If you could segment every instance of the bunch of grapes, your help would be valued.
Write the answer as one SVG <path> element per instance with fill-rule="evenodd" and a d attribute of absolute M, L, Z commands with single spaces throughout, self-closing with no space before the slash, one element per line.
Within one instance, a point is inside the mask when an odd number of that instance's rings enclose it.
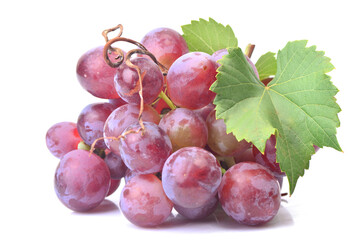
<path fill-rule="evenodd" d="M 121 179 L 125 179 L 125 185 L 121 192 L 120 207 L 125 217 L 131 222 L 139 226 L 150 227 L 162 224 L 170 215 L 173 208 L 180 214 L 189 219 L 202 219 L 213 213 L 219 206 L 230 216 L 240 223 L 251 225 L 258 225 L 270 221 L 278 212 L 281 200 L 281 183 L 284 175 L 276 162 L 275 135 L 268 140 L 264 155 L 245 140 L 239 141 L 230 133 L 226 133 L 226 125 L 222 119 L 216 119 L 214 100 L 215 94 L 208 89 L 216 80 L 218 61 L 228 52 L 225 48 L 211 55 L 201 52 L 189 52 L 186 42 L 180 34 L 173 30 L 166 28 L 155 29 L 144 36 L 140 42 L 121 37 L 122 25 L 104 32 L 106 45 L 89 50 L 79 59 L 77 67 L 77 76 L 81 86 L 95 96 L 109 101 L 89 104 L 79 114 L 77 123 L 61 122 L 51 126 L 46 135 L 46 143 L 51 153 L 60 160 L 55 173 L 55 191 L 61 202 L 70 209 L 83 212 L 95 208 L 119 187 Z M 119 41 L 126 41 L 134 44 L 139 48 L 126 52 L 111 45 Z M 120 34 L 111 40 L 107 40 L 107 33 L 119 29 Z M 257 71 L 249 56 L 245 57 L 257 76 Z"/>

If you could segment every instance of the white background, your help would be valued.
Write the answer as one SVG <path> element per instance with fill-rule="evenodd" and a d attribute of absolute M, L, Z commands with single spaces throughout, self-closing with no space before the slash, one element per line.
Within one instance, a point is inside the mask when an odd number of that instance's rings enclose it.
<path fill-rule="evenodd" d="M 360 214 L 359 207 L 359 123 L 358 117 L 360 99 L 359 68 L 359 8 L 355 5 L 357 1 L 245 1 L 129 1 L 32 1 L 1 1 L 0 6 L 0 93 L 1 101 L 0 132 L 1 150 L 0 161 L 0 239 L 123 239 L 128 236 L 136 239 L 139 235 L 146 239 L 164 239 L 168 237 L 182 239 L 190 234 L 196 234 L 196 238 L 217 239 L 299 239 L 320 237 L 324 240 L 328 237 L 347 239 L 359 239 L 358 227 Z M 58 160 L 49 153 L 45 144 L 45 133 L 50 126 L 61 121 L 75 121 L 81 109 L 90 103 L 102 101 L 93 97 L 82 89 L 76 78 L 75 71 L 78 58 L 88 49 L 105 44 L 100 32 L 119 23 L 124 25 L 124 36 L 139 40 L 149 31 L 158 27 L 169 27 L 181 32 L 180 26 L 202 18 L 212 17 L 218 22 L 230 25 L 238 38 L 240 47 L 244 47 L 249 43 L 257 44 L 253 56 L 254 62 L 264 52 L 280 50 L 289 40 L 308 39 L 310 45 L 317 45 L 319 50 L 324 50 L 336 68 L 330 73 L 333 82 L 340 90 L 336 97 L 343 111 L 339 114 L 341 125 L 337 135 L 344 154 L 329 148 L 322 149 L 314 156 L 304 177 L 299 179 L 295 194 L 291 197 L 286 197 L 278 214 L 270 223 L 261 227 L 247 227 L 236 223 L 222 214 L 213 215 L 203 222 L 190 223 L 176 216 L 163 225 L 155 229 L 141 229 L 130 224 L 118 210 L 119 190 L 102 206 L 90 213 L 84 214 L 74 213 L 63 206 L 58 200 L 53 189 L 53 176 Z"/>

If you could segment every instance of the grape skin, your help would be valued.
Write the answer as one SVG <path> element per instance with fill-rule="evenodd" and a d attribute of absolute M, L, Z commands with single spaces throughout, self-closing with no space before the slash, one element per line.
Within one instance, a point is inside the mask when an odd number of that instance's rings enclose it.
<path fill-rule="evenodd" d="M 103 130 L 105 122 L 109 116 L 116 107 L 109 103 L 93 103 L 95 104 L 90 104 L 85 107 L 81 112 L 78 118 L 77 124 L 77 128 L 81 137 L 87 145 L 92 145 L 95 140 L 99 138 L 103 137 Z M 104 140 L 98 140 L 95 145 L 96 148 L 105 149 L 106 147 Z"/>
<path fill-rule="evenodd" d="M 111 182 L 110 173 L 108 168 L 103 160 L 95 154 L 89 155 L 89 152 L 84 150 L 73 150 L 65 155 L 61 160 L 56 170 L 54 183 L 55 185 L 55 191 L 60 201 L 67 207 L 75 211 L 84 212 L 82 211 L 87 211 L 96 207 L 103 201 L 109 190 Z"/>
<path fill-rule="evenodd" d="M 192 52 L 184 55 L 177 59 L 170 68 L 167 77 L 167 85 L 168 95 L 175 105 L 190 109 L 197 109 L 207 106 L 215 97 L 215 93 L 209 90 L 210 87 L 216 79 L 216 66 L 210 55 L 200 52 Z"/>
<path fill-rule="evenodd" d="M 221 169 L 214 155 L 204 149 L 196 147 L 185 147 L 173 153 L 165 162 L 162 172 L 163 187 L 166 194 L 174 204 L 187 208 L 197 208 L 205 205 L 209 200 L 215 196 L 221 181 Z"/>
<path fill-rule="evenodd" d="M 119 98 L 114 86 L 114 76 L 116 72 L 116 68 L 108 66 L 103 57 L 103 46 L 101 46 L 90 50 L 82 55 L 78 61 L 76 71 L 78 80 L 83 88 L 96 97 L 106 99 L 110 99 Z M 116 60 L 115 59 L 115 52 L 109 56 L 112 61 Z"/>
<path fill-rule="evenodd" d="M 105 143 L 110 150 L 115 154 L 120 155 L 119 146 L 119 141 L 111 139 L 106 139 L 110 137 L 119 137 L 125 129 L 130 125 L 134 123 L 138 122 L 138 118 L 140 109 L 139 105 L 131 104 L 126 104 L 114 110 L 109 116 L 106 121 L 104 125 L 103 135 L 105 136 Z M 156 110 L 149 106 L 145 104 L 144 109 L 142 116 L 143 121 L 152 122 L 158 124 L 160 121 L 160 115 L 156 111 Z"/>
<path fill-rule="evenodd" d="M 139 67 L 143 76 L 142 82 L 143 92 L 143 99 L 145 104 L 150 104 L 157 98 L 161 91 L 164 85 L 164 80 L 163 75 L 159 67 L 153 61 L 146 58 L 136 58 L 130 61 L 134 64 Z M 138 92 L 140 90 L 138 81 L 139 77 L 136 69 L 130 67 L 125 64 L 121 64 L 116 73 L 114 79 L 114 85 L 117 92 L 122 99 L 126 102 L 136 104 L 140 104 L 140 97 Z"/>
<path fill-rule="evenodd" d="M 77 149 L 78 145 L 82 140 L 79 134 L 75 123 L 71 122 L 61 122 L 55 124 L 51 127 L 49 129 L 46 134 L 46 143 L 47 147 L 52 154 L 59 159 L 63 157 L 67 153 L 73 150 Z"/>
<path fill-rule="evenodd" d="M 230 216 L 238 222 L 248 225 L 256 225 L 263 224 L 271 220 L 277 213 L 280 207 L 281 200 L 280 191 L 280 187 L 278 181 L 268 169 L 257 163 L 253 162 L 241 162 L 228 169 L 224 175 L 218 192 L 220 202 L 226 214 Z"/>
<path fill-rule="evenodd" d="M 168 69 L 169 69 L 175 60 L 181 56 L 189 51 L 185 39 L 177 32 L 171 29 L 167 28 L 158 28 L 151 31 L 144 36 L 141 42 L 147 49 L 149 51 L 156 57 L 156 59 Z"/>
<path fill-rule="evenodd" d="M 124 138 L 121 138 L 119 147 L 121 157 L 126 165 L 130 170 L 135 171 L 142 174 L 152 173 L 161 171 L 163 165 L 166 160 L 170 155 L 172 151 L 171 141 L 164 131 L 157 125 L 153 123 L 149 122 L 143 122 L 145 130 L 143 131 L 138 131 L 141 128 L 139 123 L 135 123 L 124 130 L 124 132 L 137 131 L 139 132 L 134 133 L 130 133 L 126 134 Z"/>
<path fill-rule="evenodd" d="M 191 110 L 183 108 L 177 108 L 167 113 L 160 121 L 159 125 L 166 133 L 169 137 L 172 143 L 173 151 L 175 151 L 183 147 L 195 146 L 203 148 L 206 144 L 208 136 L 208 130 L 205 121 L 197 114 Z"/>
<path fill-rule="evenodd" d="M 126 172 L 127 168 L 125 164 L 119 155 L 118 155 L 111 152 L 108 154 L 107 154 L 104 160 L 107 165 L 109 169 L 110 173 L 112 179 L 120 179 L 124 177 Z"/>
<path fill-rule="evenodd" d="M 203 206 L 201 206 L 197 208 L 185 208 L 181 206 L 177 205 L 174 205 L 174 209 L 180 214 L 188 219 L 195 220 L 197 220 L 205 218 L 212 214 L 216 209 L 218 205 L 218 201 L 219 203 L 217 196 L 216 196 L 212 198 Z"/>
<path fill-rule="evenodd" d="M 216 119 L 215 110 L 213 110 L 208 116 L 206 121 L 208 129 L 208 139 L 207 143 L 210 148 L 216 153 L 221 156 L 232 156 L 237 152 L 244 151 L 252 145 L 243 139 L 240 143 L 232 133 L 226 134 L 226 127 L 225 123 L 223 119 Z"/>
<path fill-rule="evenodd" d="M 125 217 L 134 224 L 143 227 L 153 227 L 159 225 L 165 221 L 170 215 L 174 204 L 168 199 L 163 190 L 161 181 L 153 174 L 147 174 L 145 175 L 139 175 L 135 176 L 126 183 L 121 193 L 120 200 L 120 207 Z"/>
<path fill-rule="evenodd" d="M 111 179 L 111 181 L 109 189 L 107 194 L 106 197 L 111 195 L 117 190 L 120 185 L 120 181 L 122 180 L 119 179 Z"/>

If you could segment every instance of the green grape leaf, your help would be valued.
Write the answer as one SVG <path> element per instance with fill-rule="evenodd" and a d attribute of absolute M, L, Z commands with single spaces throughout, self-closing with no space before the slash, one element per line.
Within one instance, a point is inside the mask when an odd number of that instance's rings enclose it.
<path fill-rule="evenodd" d="M 299 177 L 304 175 L 304 170 L 309 168 L 309 161 L 314 151 L 313 144 L 320 147 L 328 146 L 341 151 L 336 135 L 336 128 L 341 126 L 337 115 L 341 110 L 336 101 L 335 96 L 338 90 L 332 83 L 327 73 L 334 68 L 329 58 L 325 57 L 324 52 L 316 51 L 316 46 L 306 47 L 307 41 L 303 40 L 288 43 L 277 55 L 277 70 L 274 78 L 267 87 L 256 77 L 240 48 L 228 48 L 229 54 L 224 56 L 220 61 L 222 65 L 218 69 L 217 81 L 211 86 L 211 90 L 217 94 L 214 103 L 216 107 L 216 117 L 224 120 L 227 127 L 227 132 L 232 132 L 238 140 L 246 139 L 254 144 L 260 151 L 264 152 L 266 140 L 273 134 L 277 137 L 276 145 L 277 153 L 276 160 L 280 165 L 281 170 L 287 174 L 291 194 L 293 193 Z"/>
<path fill-rule="evenodd" d="M 270 77 L 270 76 L 274 76 L 276 74 L 277 66 L 277 62 L 275 57 L 275 53 L 269 52 L 260 57 L 256 63 L 255 65 L 257 70 L 258 70 L 260 80 L 263 80 Z"/>
<path fill-rule="evenodd" d="M 218 23 L 213 19 L 209 17 L 209 22 L 203 19 L 199 19 L 199 21 L 191 21 L 191 24 L 185 25 L 182 26 L 183 36 L 187 43 L 190 52 L 198 51 L 207 53 L 211 55 L 215 51 L 229 47 L 238 47 L 238 41 L 234 34 L 234 32 L 228 24 L 226 27 L 219 23 Z"/>

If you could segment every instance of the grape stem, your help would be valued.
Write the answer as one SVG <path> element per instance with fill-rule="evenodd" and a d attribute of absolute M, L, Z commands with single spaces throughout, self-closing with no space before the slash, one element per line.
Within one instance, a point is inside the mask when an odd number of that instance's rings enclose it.
<path fill-rule="evenodd" d="M 245 55 L 249 58 L 251 58 L 253 51 L 254 51 L 255 45 L 251 44 L 248 44 L 245 50 Z"/>
<path fill-rule="evenodd" d="M 173 103 L 163 91 L 161 91 L 159 95 L 159 98 L 163 99 L 166 103 L 172 110 L 176 109 L 176 107 Z"/>

